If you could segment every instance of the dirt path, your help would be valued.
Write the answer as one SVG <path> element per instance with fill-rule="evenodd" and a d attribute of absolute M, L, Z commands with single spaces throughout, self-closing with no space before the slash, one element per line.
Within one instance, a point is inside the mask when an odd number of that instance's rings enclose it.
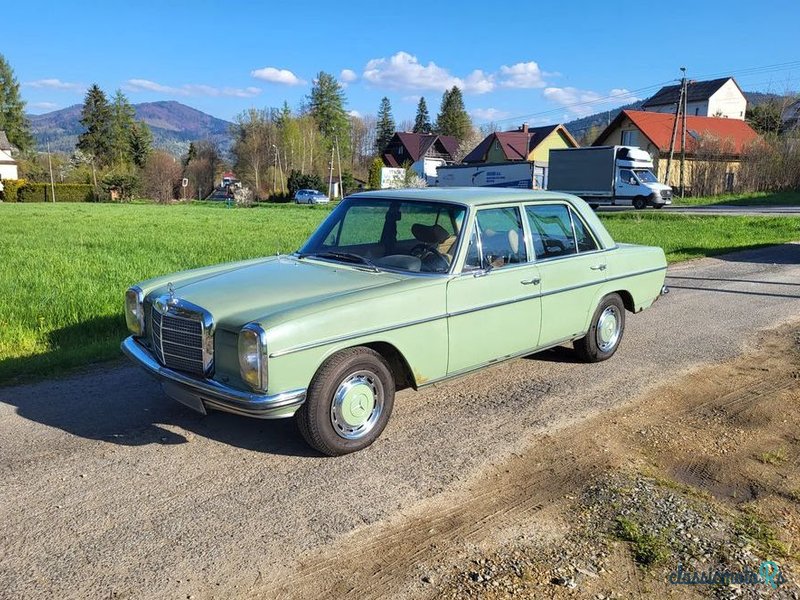
<path fill-rule="evenodd" d="M 682 265 L 670 270 L 671 294 L 649 311 L 629 318 L 623 346 L 614 360 L 598 365 L 576 364 L 566 348 L 505 364 L 425 392 L 400 394 L 391 423 L 378 444 L 362 453 L 331 460 L 308 453 L 291 422 L 261 422 L 220 414 L 202 418 L 165 399 L 154 384 L 136 369 L 124 367 L 0 391 L 0 597 L 226 598 L 248 596 L 372 596 L 446 593 L 444 571 L 429 572 L 435 566 L 455 569 L 475 551 L 515 542 L 517 534 L 539 539 L 561 535 L 557 498 L 573 494 L 577 483 L 614 466 L 615 448 L 625 438 L 594 439 L 597 446 L 537 459 L 531 448 L 558 444 L 564 429 L 597 418 L 705 365 L 722 362 L 759 347 L 758 331 L 795 319 L 800 312 L 800 245 L 794 244 Z M 693 477 L 712 467 L 686 465 L 683 470 Z M 632 567 L 628 578 L 637 582 L 638 572 Z"/>

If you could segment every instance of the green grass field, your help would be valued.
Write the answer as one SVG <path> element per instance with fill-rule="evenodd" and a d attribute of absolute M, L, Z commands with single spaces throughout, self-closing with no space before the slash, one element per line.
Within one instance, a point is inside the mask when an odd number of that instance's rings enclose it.
<path fill-rule="evenodd" d="M 273 205 L 249 209 L 227 209 L 221 206 L 183 205 L 178 206 L 91 204 L 0 204 L 0 365 L 0 383 L 27 380 L 120 356 L 118 346 L 126 331 L 121 307 L 124 291 L 129 285 L 152 276 L 214 263 L 295 250 L 329 211 L 328 207 Z M 603 219 L 615 240 L 664 246 L 670 262 L 743 248 L 800 239 L 800 218 L 714 217 L 671 215 L 649 211 L 603 215 Z"/>
<path fill-rule="evenodd" d="M 684 199 L 676 198 L 672 201 L 675 206 L 792 206 L 800 206 L 800 192 L 794 191 L 773 193 L 761 192 L 733 195 L 734 194 L 708 197 L 689 197 Z"/>

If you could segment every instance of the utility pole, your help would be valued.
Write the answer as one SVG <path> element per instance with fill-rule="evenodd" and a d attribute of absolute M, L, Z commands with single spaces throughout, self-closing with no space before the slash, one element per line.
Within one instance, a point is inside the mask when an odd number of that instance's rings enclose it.
<path fill-rule="evenodd" d="M 49 140 L 47 144 L 48 159 L 50 176 L 51 190 L 52 202 L 55 203 L 56 201 L 55 193 L 53 172 Z"/>
<path fill-rule="evenodd" d="M 685 163 L 686 141 L 687 104 L 688 96 L 688 81 L 685 73 L 686 69 L 682 67 L 683 75 L 683 91 L 682 95 L 683 99 L 682 124 L 681 162 L 680 179 L 680 194 L 682 200 L 685 192 Z"/>
<path fill-rule="evenodd" d="M 331 149 L 331 157 L 329 165 L 329 182 L 328 195 L 330 199 L 332 195 L 332 184 L 334 161 L 334 146 Z"/>
<path fill-rule="evenodd" d="M 681 67 L 681 70 L 684 75 L 682 78 L 679 93 L 679 99 L 676 108 L 671 137 L 669 153 L 666 170 L 665 179 L 665 184 L 671 187 L 670 179 L 671 167 L 673 161 L 675 144 L 678 126 L 678 122 L 683 102 L 685 72 L 685 67 Z"/>
<path fill-rule="evenodd" d="M 277 146 L 273 144 L 272 147 L 275 151 L 274 159 L 273 172 L 273 181 L 272 189 L 273 195 L 276 191 L 276 187 L 277 165 L 277 157 L 278 159 L 277 150 Z"/>
<path fill-rule="evenodd" d="M 338 142 L 338 136 L 335 141 L 336 147 L 336 153 L 338 166 L 339 186 L 339 195 L 340 199 L 344 197 L 345 193 L 344 190 L 344 186 L 342 177 L 341 164 L 340 154 Z"/>

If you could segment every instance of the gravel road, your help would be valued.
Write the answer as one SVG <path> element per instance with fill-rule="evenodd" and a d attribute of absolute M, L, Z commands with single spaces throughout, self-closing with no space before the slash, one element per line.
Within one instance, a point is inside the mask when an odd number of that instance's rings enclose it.
<path fill-rule="evenodd" d="M 800 243 L 680 264 L 669 271 L 670 294 L 648 311 L 629 318 L 622 348 L 613 360 L 597 365 L 576 364 L 564 348 L 497 366 L 474 375 L 418 393 L 409 391 L 399 394 L 390 425 L 375 446 L 358 454 L 333 459 L 316 456 L 303 445 L 292 421 L 261 422 L 218 413 L 204 418 L 163 397 L 156 383 L 137 369 L 121 364 L 58 380 L 0 390 L 0 598 L 218 598 L 277 595 L 273 584 L 278 576 L 286 593 L 309 572 L 321 579 L 316 595 L 344 595 L 322 584 L 349 570 L 347 562 L 327 561 L 324 575 L 308 564 L 327 547 L 359 543 L 360 537 L 389 523 L 395 526 L 417 507 L 468 492 L 484 471 L 503 462 L 544 433 L 555 435 L 560 427 L 626 401 L 662 382 L 703 365 L 734 356 L 756 340 L 754 333 L 800 316 Z"/>

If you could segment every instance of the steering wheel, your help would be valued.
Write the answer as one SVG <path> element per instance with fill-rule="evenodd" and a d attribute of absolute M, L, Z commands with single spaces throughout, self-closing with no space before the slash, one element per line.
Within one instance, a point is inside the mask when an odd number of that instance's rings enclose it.
<path fill-rule="evenodd" d="M 449 270 L 450 266 L 450 262 L 447 256 L 441 252 L 435 247 L 431 245 L 423 243 L 419 243 L 410 250 L 410 254 L 418 258 L 422 261 L 423 270 L 435 272 L 440 272 Z"/>

